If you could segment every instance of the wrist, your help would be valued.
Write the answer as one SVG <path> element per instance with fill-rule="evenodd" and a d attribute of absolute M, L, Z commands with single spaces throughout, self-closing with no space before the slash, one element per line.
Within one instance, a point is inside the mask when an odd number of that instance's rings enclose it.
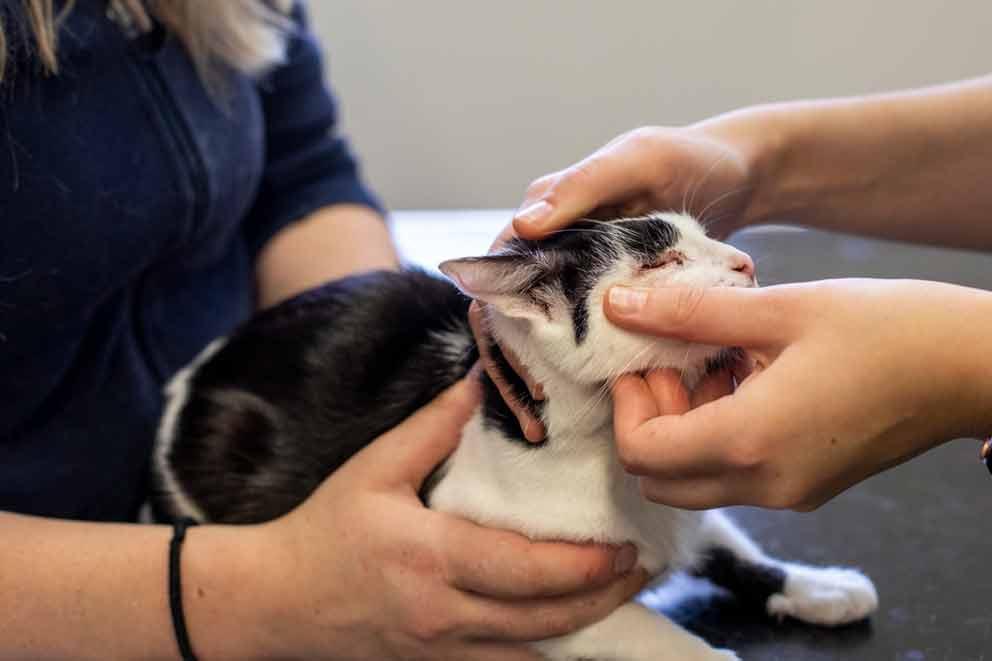
<path fill-rule="evenodd" d="M 951 348 L 961 362 L 960 368 L 963 375 L 961 379 L 962 420 L 964 424 L 961 429 L 955 430 L 955 436 L 985 439 L 992 435 L 992 347 L 992 338 L 987 333 L 987 329 L 992 321 L 992 293 L 980 290 L 968 290 L 972 293 L 968 326 L 973 336 Z M 971 351 L 961 351 L 962 346 L 970 346 Z"/>
<path fill-rule="evenodd" d="M 272 620 L 267 614 L 275 610 L 278 592 L 272 589 L 270 566 L 271 561 L 260 526 L 233 526 L 207 525 L 189 529 L 182 553 L 182 589 L 184 614 L 192 650 L 203 661 L 231 658 L 273 658 L 280 656 Z"/>
<path fill-rule="evenodd" d="M 789 131 L 783 115 L 776 106 L 752 106 L 721 115 L 697 124 L 692 127 L 727 145 L 739 155 L 748 174 L 749 186 L 749 200 L 737 224 L 741 227 L 761 224 L 782 216 L 782 197 L 777 186 L 788 149 Z"/>

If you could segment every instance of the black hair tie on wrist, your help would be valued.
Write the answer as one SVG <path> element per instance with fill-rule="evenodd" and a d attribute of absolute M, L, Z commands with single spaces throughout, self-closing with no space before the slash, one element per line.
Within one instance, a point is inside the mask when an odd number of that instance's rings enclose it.
<path fill-rule="evenodd" d="M 189 518 L 180 518 L 173 523 L 173 535 L 169 545 L 169 565 L 168 590 L 171 615 L 176 639 L 181 657 L 184 661 L 197 661 L 190 644 L 183 609 L 182 599 L 180 563 L 181 551 L 187 528 L 197 525 L 197 522 Z"/>

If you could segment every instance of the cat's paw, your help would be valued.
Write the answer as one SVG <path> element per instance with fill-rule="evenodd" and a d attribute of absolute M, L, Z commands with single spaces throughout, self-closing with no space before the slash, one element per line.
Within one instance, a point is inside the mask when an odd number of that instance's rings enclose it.
<path fill-rule="evenodd" d="M 713 650 L 714 656 L 712 657 L 713 661 L 741 661 L 741 659 L 734 651 L 725 649 Z"/>
<path fill-rule="evenodd" d="M 871 580 L 857 570 L 838 568 L 817 568 L 794 565 L 787 565 L 784 592 L 770 596 L 767 602 L 768 613 L 780 619 L 789 616 L 808 623 L 826 626 L 837 626 L 864 619 L 878 608 L 878 598 L 876 590 Z"/>

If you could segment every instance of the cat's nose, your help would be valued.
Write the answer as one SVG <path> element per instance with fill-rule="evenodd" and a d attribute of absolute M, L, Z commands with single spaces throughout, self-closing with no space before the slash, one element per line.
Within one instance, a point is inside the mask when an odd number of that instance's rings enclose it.
<path fill-rule="evenodd" d="M 730 257 L 730 269 L 749 277 L 753 278 L 755 274 L 755 266 L 751 257 L 747 254 L 741 251 L 735 251 Z"/>

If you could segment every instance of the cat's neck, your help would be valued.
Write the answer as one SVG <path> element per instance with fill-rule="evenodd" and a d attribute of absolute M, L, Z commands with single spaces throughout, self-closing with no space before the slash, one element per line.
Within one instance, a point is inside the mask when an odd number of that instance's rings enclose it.
<path fill-rule="evenodd" d="M 502 342 L 525 350 L 515 353 L 516 360 L 541 383 L 544 395 L 543 400 L 535 400 L 529 391 L 525 382 L 517 373 L 497 345 L 492 345 L 490 352 L 495 367 L 504 377 L 521 403 L 545 423 L 547 434 L 544 444 L 557 448 L 571 447 L 585 439 L 600 439 L 604 433 L 609 433 L 612 422 L 612 399 L 606 384 L 592 385 L 577 382 L 545 360 L 536 351 L 526 351 L 529 339 L 518 329 L 504 327 L 499 328 Z M 500 410 L 491 412 L 504 419 L 508 416 L 513 417 L 502 398 L 486 397 L 486 406 Z M 507 433 L 514 431 L 515 439 L 524 440 L 524 435 L 513 419 L 503 427 Z M 496 387 L 489 383 L 490 393 Z"/>
<path fill-rule="evenodd" d="M 560 379 L 548 379 L 543 384 L 546 397 L 544 412 L 544 418 L 550 443 L 559 448 L 569 448 L 588 439 L 593 439 L 597 442 L 606 434 L 612 434 L 612 398 L 607 386 L 595 387 Z"/>

